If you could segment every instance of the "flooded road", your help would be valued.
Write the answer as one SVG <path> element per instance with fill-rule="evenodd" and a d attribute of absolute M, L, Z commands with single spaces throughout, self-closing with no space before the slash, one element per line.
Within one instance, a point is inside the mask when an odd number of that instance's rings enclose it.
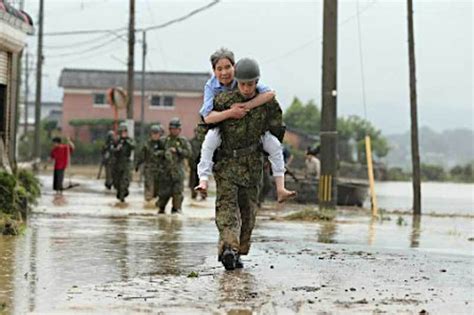
<path fill-rule="evenodd" d="M 425 213 L 460 214 L 474 214 L 474 184 L 441 182 L 425 182 L 421 184 L 422 194 L 422 208 Z M 412 182 L 377 182 L 375 186 L 379 207 L 389 210 L 408 210 L 412 208 Z M 369 201 L 367 200 L 364 206 L 369 207 Z"/>
<path fill-rule="evenodd" d="M 372 221 L 367 216 L 349 211 L 340 211 L 335 222 L 311 223 L 283 221 L 277 218 L 293 206 L 277 210 L 268 205 L 260 212 L 250 255 L 244 258 L 245 269 L 227 273 L 216 259 L 217 232 L 213 217 L 213 199 L 203 202 L 195 202 L 185 199 L 184 215 L 156 216 L 156 210 L 144 207 L 139 187 L 134 184 L 127 208 L 117 208 L 113 194 L 104 191 L 101 182 L 77 179 L 82 186 L 66 192 L 65 200 L 55 200 L 46 181 L 44 196 L 29 221 L 29 227 L 24 235 L 17 237 L 0 237 L 0 311 L 16 314 L 32 313 L 127 314 L 133 313 L 196 314 L 276 314 L 361 313 L 396 312 L 417 314 L 423 310 L 436 314 L 458 313 L 467 314 L 473 313 L 474 264 L 473 219 L 456 217 L 450 218 L 423 217 L 420 221 L 414 221 L 408 216 L 389 216 L 383 221 Z"/>

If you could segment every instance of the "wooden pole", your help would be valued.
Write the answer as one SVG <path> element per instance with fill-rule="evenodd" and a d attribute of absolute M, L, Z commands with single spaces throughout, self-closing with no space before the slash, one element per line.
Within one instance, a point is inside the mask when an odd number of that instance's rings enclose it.
<path fill-rule="evenodd" d="M 41 154 L 40 140 L 41 126 L 41 105 L 42 73 L 42 69 L 43 57 L 42 53 L 43 43 L 43 30 L 44 8 L 44 1 L 40 0 L 39 10 L 38 33 L 37 57 L 36 74 L 36 85 L 35 108 L 35 123 L 34 146 L 34 158 L 40 160 Z"/>
<path fill-rule="evenodd" d="M 365 137 L 366 150 L 366 154 L 368 170 L 368 174 L 370 189 L 370 194 L 371 208 L 373 218 L 378 216 L 377 197 L 376 199 L 375 188 L 374 176 L 372 158 L 371 140 L 370 138 L 367 134 Z"/>
<path fill-rule="evenodd" d="M 146 48 L 147 50 L 146 41 L 146 31 L 143 31 L 142 41 L 142 68 L 141 89 L 141 119 L 140 134 L 140 138 L 142 145 L 144 144 L 146 140 L 145 133 L 145 120 L 144 116 L 145 106 L 145 79 L 146 71 L 145 73 L 146 63 Z"/>
<path fill-rule="evenodd" d="M 323 36 L 322 73 L 322 112 L 320 136 L 321 140 L 321 173 L 319 185 L 319 209 L 335 209 L 337 202 L 337 188 L 336 184 L 337 174 L 336 162 L 337 156 L 337 4 L 338 0 L 324 0 Z"/>
<path fill-rule="evenodd" d="M 134 55 L 135 33 L 135 0 L 129 0 L 129 15 L 128 50 L 128 65 L 127 88 L 127 121 L 129 136 L 133 138 L 134 136 L 134 109 L 133 105 L 134 91 Z"/>
<path fill-rule="evenodd" d="M 411 119 L 411 138 L 412 160 L 412 170 L 413 176 L 412 180 L 413 190 L 413 215 L 421 215 L 421 183 L 420 160 L 418 136 L 417 102 L 416 79 L 415 54 L 414 43 L 413 9 L 413 0 L 407 0 L 408 18 L 408 37 L 410 84 L 410 97 Z"/>

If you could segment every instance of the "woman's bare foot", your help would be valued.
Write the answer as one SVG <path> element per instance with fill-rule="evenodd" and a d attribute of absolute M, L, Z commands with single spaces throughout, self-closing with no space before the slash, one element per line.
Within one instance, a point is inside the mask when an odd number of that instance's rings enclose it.
<path fill-rule="evenodd" d="M 278 191 L 277 194 L 277 199 L 278 203 L 282 203 L 290 199 L 293 199 L 297 195 L 296 191 L 290 191 L 284 188 L 284 189 Z"/>
<path fill-rule="evenodd" d="M 200 181 L 199 185 L 194 188 L 194 190 L 200 192 L 200 193 L 203 198 L 207 197 L 207 193 L 208 185 L 207 181 Z"/>

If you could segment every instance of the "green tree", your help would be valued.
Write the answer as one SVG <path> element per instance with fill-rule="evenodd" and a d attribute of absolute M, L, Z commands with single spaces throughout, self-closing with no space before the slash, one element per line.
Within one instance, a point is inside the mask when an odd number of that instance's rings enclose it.
<path fill-rule="evenodd" d="M 458 165 L 452 168 L 449 173 L 450 173 L 451 179 L 455 181 L 466 182 L 474 182 L 473 166 L 474 162 L 472 162 L 464 166 Z"/>
<path fill-rule="evenodd" d="M 370 122 L 357 116 L 351 116 L 347 117 L 339 117 L 337 121 L 338 139 L 338 147 L 339 159 L 342 161 L 353 162 L 353 152 L 357 148 L 357 161 L 361 163 L 366 163 L 365 150 L 365 136 L 369 135 L 371 139 L 372 149 L 376 157 L 381 158 L 387 155 L 389 150 L 388 142 L 382 135 L 380 130 L 375 128 Z M 304 105 L 296 96 L 289 107 L 284 114 L 284 120 L 287 126 L 297 129 L 312 135 L 319 134 L 321 123 L 321 112 L 318 106 L 311 100 Z"/>
<path fill-rule="evenodd" d="M 283 118 L 286 125 L 293 128 L 300 130 L 308 134 L 314 135 L 318 134 L 320 130 L 321 114 L 320 110 L 312 99 L 307 104 L 303 105 L 303 104 L 299 99 L 295 97 L 292 103 L 289 108 L 285 112 Z"/>
<path fill-rule="evenodd" d="M 423 181 L 443 181 L 447 179 L 446 173 L 442 167 L 437 165 L 426 164 L 422 163 L 421 166 L 421 176 Z"/>

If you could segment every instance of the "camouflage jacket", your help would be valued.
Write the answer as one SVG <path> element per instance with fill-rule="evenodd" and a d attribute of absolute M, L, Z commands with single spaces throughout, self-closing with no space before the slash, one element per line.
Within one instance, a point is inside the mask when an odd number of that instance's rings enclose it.
<path fill-rule="evenodd" d="M 145 170 L 156 171 L 160 169 L 161 160 L 158 154 L 161 148 L 161 144 L 160 140 L 155 140 L 149 139 L 143 146 L 136 156 L 135 163 L 135 167 L 138 168 L 142 164 L 144 164 Z"/>
<path fill-rule="evenodd" d="M 116 165 L 119 168 L 123 166 L 127 166 L 131 163 L 130 162 L 131 155 L 135 147 L 134 140 L 128 137 L 126 138 L 121 138 L 114 144 L 113 148 Z"/>
<path fill-rule="evenodd" d="M 113 140 L 106 140 L 105 144 L 103 145 L 101 153 L 102 155 L 102 163 L 107 163 L 111 161 L 113 156 L 114 142 Z"/>
<path fill-rule="evenodd" d="M 186 138 L 180 136 L 176 137 L 169 135 L 165 138 L 160 140 L 160 148 L 156 152 L 157 156 L 162 159 L 162 168 L 161 166 L 162 173 L 161 177 L 162 181 L 175 181 L 184 180 L 185 175 L 184 172 L 184 161 L 190 157 L 192 153 L 191 146 L 189 142 Z M 176 152 L 172 152 L 170 148 L 175 148 Z"/>
<path fill-rule="evenodd" d="M 263 159 L 263 151 L 261 148 L 261 136 L 268 130 L 274 133 L 281 132 L 283 124 L 281 108 L 276 100 L 273 100 L 252 110 L 243 118 L 239 120 L 233 119 L 229 119 L 222 122 L 219 125 L 222 143 L 217 153 L 217 160 L 214 166 L 214 175 L 218 178 L 229 180 L 238 185 L 249 187 L 258 185 L 262 179 Z M 247 101 L 238 91 L 226 93 L 222 93 L 217 96 L 214 101 L 214 110 L 221 111 L 228 109 L 232 104 Z"/>

